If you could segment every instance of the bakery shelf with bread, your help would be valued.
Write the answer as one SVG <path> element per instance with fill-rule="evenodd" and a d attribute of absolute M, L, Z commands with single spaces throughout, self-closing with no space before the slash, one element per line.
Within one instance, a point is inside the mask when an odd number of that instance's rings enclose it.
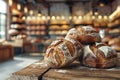
<path fill-rule="evenodd" d="M 65 36 L 70 28 L 72 28 L 68 25 L 64 24 L 59 24 L 61 25 L 57 24 L 59 25 L 55 24 L 54 25 L 50 25 L 49 28 L 49 34 L 52 38 L 54 35 L 54 39 L 57 35 L 57 37 L 60 36 Z"/>
<path fill-rule="evenodd" d="M 26 39 L 27 38 L 26 29 L 25 19 L 22 18 L 26 16 L 24 15 L 26 14 L 22 13 L 22 11 L 16 9 L 12 9 L 10 16 L 10 20 L 11 18 L 10 23 L 10 28 L 8 32 L 9 36 L 10 41 L 11 40 L 20 39 Z"/>

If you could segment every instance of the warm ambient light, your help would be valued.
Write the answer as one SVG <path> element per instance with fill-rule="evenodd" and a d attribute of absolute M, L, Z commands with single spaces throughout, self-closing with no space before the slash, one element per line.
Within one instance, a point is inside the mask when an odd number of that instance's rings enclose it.
<path fill-rule="evenodd" d="M 109 19 L 113 19 L 113 17 L 111 16 L 109 16 Z"/>
<path fill-rule="evenodd" d="M 17 4 L 17 9 L 20 10 L 21 9 L 21 5 L 19 4 Z"/>
<path fill-rule="evenodd" d="M 32 16 L 32 19 L 35 20 L 37 18 L 34 16 Z"/>
<path fill-rule="evenodd" d="M 93 13 L 96 15 L 98 15 L 98 12 Z"/>
<path fill-rule="evenodd" d="M 95 16 L 92 16 L 92 19 L 95 19 Z"/>
<path fill-rule="evenodd" d="M 47 16 L 47 19 L 50 20 L 50 16 Z"/>
<path fill-rule="evenodd" d="M 64 20 L 66 18 L 63 16 L 61 16 L 61 19 Z"/>
<path fill-rule="evenodd" d="M 102 16 L 100 15 L 99 14 L 98 19 L 102 19 Z"/>
<path fill-rule="evenodd" d="M 79 16 L 78 19 L 82 19 L 82 16 Z"/>
<path fill-rule="evenodd" d="M 73 16 L 73 19 L 77 19 L 77 16 Z"/>
<path fill-rule="evenodd" d="M 44 16 L 42 16 L 42 20 L 46 20 L 46 17 Z"/>
<path fill-rule="evenodd" d="M 24 7 L 24 12 L 27 13 L 28 11 L 27 7 Z"/>
<path fill-rule="evenodd" d="M 104 19 L 108 19 L 108 16 L 103 16 Z"/>
<path fill-rule="evenodd" d="M 102 3 L 100 3 L 99 6 L 102 7 L 105 5 Z"/>
<path fill-rule="evenodd" d="M 73 19 L 72 18 L 72 16 L 69 16 L 69 20 Z"/>
<path fill-rule="evenodd" d="M 27 16 L 27 20 L 31 20 L 31 17 L 29 16 Z"/>
<path fill-rule="evenodd" d="M 51 19 L 54 20 L 55 20 L 55 16 L 52 16 Z"/>
<path fill-rule="evenodd" d="M 22 19 L 25 20 L 26 18 L 27 17 L 23 16 Z"/>
<path fill-rule="evenodd" d="M 13 4 L 12 0 L 9 0 L 9 5 L 12 6 L 12 2 Z"/>
<path fill-rule="evenodd" d="M 32 15 L 33 15 L 33 10 L 30 10 L 29 14 Z"/>
<path fill-rule="evenodd" d="M 42 16 L 39 12 L 38 15 L 39 17 Z"/>
<path fill-rule="evenodd" d="M 60 18 L 60 16 L 58 16 L 55 18 L 59 20 Z"/>

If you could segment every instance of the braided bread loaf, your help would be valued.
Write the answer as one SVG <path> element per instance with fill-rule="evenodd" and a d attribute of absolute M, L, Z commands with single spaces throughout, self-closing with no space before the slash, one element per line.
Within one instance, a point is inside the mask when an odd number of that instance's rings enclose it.
<path fill-rule="evenodd" d="M 81 49 L 83 49 L 81 44 L 76 40 L 72 39 L 61 39 L 53 41 L 49 47 L 47 48 L 46 53 L 44 57 L 44 60 L 48 65 L 49 66 L 53 68 L 59 68 L 65 66 L 69 64 L 81 55 L 83 50 Z"/>
<path fill-rule="evenodd" d="M 116 54 L 115 50 L 114 50 L 110 47 L 102 43 L 98 43 L 100 44 L 89 45 L 85 46 L 84 49 L 83 63 L 85 66 L 94 67 L 101 68 L 105 68 L 112 67 L 116 65 L 117 58 L 117 54 Z"/>

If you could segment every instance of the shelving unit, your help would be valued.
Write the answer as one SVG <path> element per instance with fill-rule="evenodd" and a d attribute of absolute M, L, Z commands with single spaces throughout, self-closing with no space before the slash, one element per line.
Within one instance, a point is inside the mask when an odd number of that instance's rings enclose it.
<path fill-rule="evenodd" d="M 24 20 L 21 18 L 25 15 L 23 13 L 17 10 L 13 10 L 13 12 L 11 12 L 11 18 L 10 27 L 9 33 L 10 31 L 9 37 L 10 35 L 10 40 L 21 39 L 25 39 L 27 37 L 26 30 L 25 20 Z M 13 32 L 11 31 L 10 30 L 13 30 Z M 17 32 L 14 32 L 15 31 Z"/>

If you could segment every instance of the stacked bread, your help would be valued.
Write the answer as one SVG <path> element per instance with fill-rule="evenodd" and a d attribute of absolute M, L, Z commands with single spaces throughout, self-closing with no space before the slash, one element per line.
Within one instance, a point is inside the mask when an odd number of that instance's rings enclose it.
<path fill-rule="evenodd" d="M 115 51 L 110 47 L 103 43 L 100 43 L 101 41 L 100 35 L 98 33 L 95 29 L 89 26 L 82 26 L 84 27 L 79 27 L 70 29 L 64 39 L 61 39 L 53 41 L 49 47 L 47 48 L 46 53 L 44 57 L 44 61 L 51 67 L 54 68 L 58 68 L 66 66 L 73 62 L 75 60 L 79 58 L 79 61 L 85 66 L 99 68 L 105 68 L 112 67 L 116 65 L 117 55 Z"/>
<path fill-rule="evenodd" d="M 109 40 L 108 45 L 109 45 L 114 49 L 117 51 L 120 51 L 120 37 L 116 37 L 118 38 L 111 38 L 113 39 Z"/>

